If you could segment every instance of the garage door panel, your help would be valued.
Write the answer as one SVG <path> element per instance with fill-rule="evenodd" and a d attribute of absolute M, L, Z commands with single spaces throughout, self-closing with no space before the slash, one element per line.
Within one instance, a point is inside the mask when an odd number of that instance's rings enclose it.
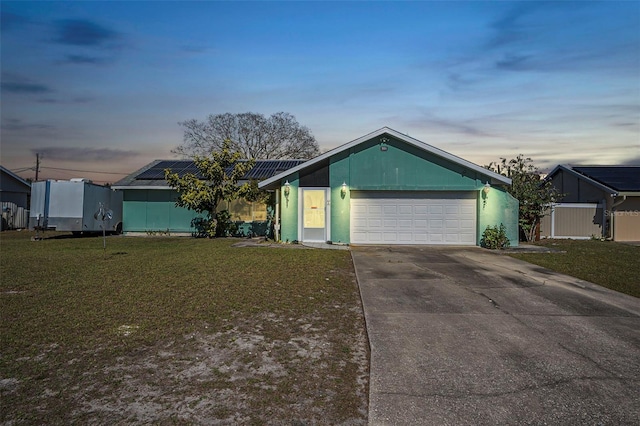
<path fill-rule="evenodd" d="M 443 220 L 439 220 L 433 219 L 429 221 L 429 229 L 435 231 L 440 230 L 443 228 L 444 222 Z"/>
<path fill-rule="evenodd" d="M 458 205 L 453 205 L 447 204 L 445 207 L 445 213 L 448 215 L 458 215 L 460 210 Z"/>
<path fill-rule="evenodd" d="M 476 193 L 434 192 L 423 193 L 419 192 L 379 192 L 353 191 L 351 199 L 351 239 L 352 243 L 371 244 L 463 244 L 474 245 L 476 241 Z"/>
<path fill-rule="evenodd" d="M 413 222 L 414 224 L 414 229 L 423 229 L 427 228 L 428 224 L 428 223 L 427 219 L 418 219 Z"/>
<path fill-rule="evenodd" d="M 402 219 L 398 221 L 398 228 L 403 229 L 412 229 L 413 227 L 413 222 L 409 219 L 410 220 L 404 219 Z"/>

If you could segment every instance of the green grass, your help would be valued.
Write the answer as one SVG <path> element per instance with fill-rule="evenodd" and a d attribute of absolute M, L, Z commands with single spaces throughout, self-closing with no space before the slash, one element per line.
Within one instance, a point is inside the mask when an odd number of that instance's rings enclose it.
<path fill-rule="evenodd" d="M 1 261 L 0 308 L 1 322 L 0 379 L 16 384 L 2 390 L 1 422 L 21 420 L 30 423 L 47 423 L 144 421 L 156 422 L 159 418 L 110 417 L 87 411 L 87 398 L 115 403 L 110 398 L 131 381 L 138 381 L 148 387 L 176 386 L 176 398 L 224 389 L 243 395 L 242 413 L 255 425 L 292 414 L 291 405 L 301 395 L 312 405 L 327 402 L 319 398 L 314 402 L 314 392 L 333 394 L 331 407 L 323 407 L 323 419 L 333 422 L 363 419 L 361 390 L 357 382 L 362 370 L 348 350 L 365 330 L 350 255 L 345 251 L 280 248 L 233 248 L 234 240 L 220 239 L 109 237 L 104 252 L 101 237 L 75 238 L 48 233 L 43 241 L 30 241 L 31 232 L 3 232 L 0 236 Z M 113 373 L 117 367 L 126 370 L 127 359 L 133 365 L 152 358 L 165 347 L 181 355 L 165 367 L 193 363 L 205 340 L 221 356 L 221 367 L 237 361 L 239 371 L 257 366 L 256 351 L 285 368 L 286 376 L 274 379 L 267 375 L 231 380 L 229 374 L 216 373 L 199 380 L 175 382 L 166 376 L 156 383 L 150 378 L 155 367 L 145 367 L 145 373 Z M 322 365 L 297 357 L 286 342 L 301 337 L 323 341 Z M 251 338 L 255 333 L 262 337 L 252 353 L 238 349 L 238 338 Z M 299 403 L 298 415 L 305 421 L 318 422 L 313 411 Z M 210 413 L 238 414 L 220 405 Z M 164 400 L 148 397 L 144 402 L 162 406 Z M 199 422 L 183 415 L 177 422 Z M 233 348 L 240 355 L 237 359 L 227 353 Z M 131 402 L 143 401 L 132 392 Z M 56 396 L 42 400 L 42 392 Z M 211 372 L 219 367 L 212 361 Z M 309 383 L 301 389 L 299 383 Z"/>
<path fill-rule="evenodd" d="M 548 239 L 535 244 L 561 251 L 552 253 L 526 253 L 510 254 L 514 257 L 562 273 L 569 275 L 624 293 L 640 298 L 640 247 L 609 241 L 587 240 L 554 240 Z"/>

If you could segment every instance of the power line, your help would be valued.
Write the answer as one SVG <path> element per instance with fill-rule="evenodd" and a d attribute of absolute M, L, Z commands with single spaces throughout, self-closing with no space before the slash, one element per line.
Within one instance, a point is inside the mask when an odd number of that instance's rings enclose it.
<path fill-rule="evenodd" d="M 64 171 L 80 172 L 87 173 L 109 174 L 114 175 L 128 175 L 129 173 L 108 172 L 104 171 L 86 170 L 71 169 L 61 168 L 51 167 L 41 166 L 42 169 L 48 169 Z"/>
<path fill-rule="evenodd" d="M 19 168 L 11 170 L 14 173 L 20 173 L 29 170 L 35 170 L 35 168 L 31 166 L 32 167 L 27 167 Z"/>

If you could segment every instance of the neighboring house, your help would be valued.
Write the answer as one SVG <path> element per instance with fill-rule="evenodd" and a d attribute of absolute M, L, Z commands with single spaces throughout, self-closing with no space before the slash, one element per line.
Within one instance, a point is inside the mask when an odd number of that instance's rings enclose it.
<path fill-rule="evenodd" d="M 265 180 L 258 187 L 276 191 L 276 227 L 282 241 L 327 242 L 342 244 L 415 244 L 478 245 L 485 227 L 504 224 L 512 246 L 518 245 L 518 201 L 505 191 L 510 179 L 389 128 L 385 127 L 341 146 Z"/>
<path fill-rule="evenodd" d="M 5 230 L 5 229 L 28 228 L 28 206 L 31 189 L 30 183 L 4 167 L 0 165 L 0 201 L 2 208 L 2 221 L 0 229 Z"/>
<path fill-rule="evenodd" d="M 167 232 L 178 234 L 192 234 L 197 232 L 196 219 L 204 216 L 188 209 L 174 206 L 179 194 L 164 180 L 164 170 L 168 168 L 182 176 L 187 173 L 199 174 L 192 160 L 157 160 L 112 185 L 112 188 L 123 192 L 123 233 Z M 229 209 L 233 220 L 239 225 L 239 235 L 266 235 L 270 227 L 270 219 L 267 206 L 262 203 L 235 200 L 229 203 L 221 202 L 220 209 Z M 261 180 L 302 163 L 304 160 L 257 160 L 254 167 L 239 184 L 251 179 Z"/>
<path fill-rule="evenodd" d="M 611 238 L 616 241 L 640 241 L 640 166 L 582 166 L 558 165 L 546 177 L 560 193 L 565 195 L 558 203 L 553 205 L 550 215 L 543 218 L 539 236 L 551 238 Z"/>

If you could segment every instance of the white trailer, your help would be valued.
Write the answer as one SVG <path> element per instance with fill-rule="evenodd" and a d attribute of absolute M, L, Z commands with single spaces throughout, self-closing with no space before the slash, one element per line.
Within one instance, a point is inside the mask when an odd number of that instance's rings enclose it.
<path fill-rule="evenodd" d="M 76 233 L 89 232 L 102 232 L 104 227 L 105 231 L 120 233 L 122 229 L 122 206 L 123 196 L 121 191 L 116 191 L 104 186 L 97 185 L 86 179 L 77 178 L 69 180 L 47 180 L 33 183 L 31 187 L 31 207 L 29 219 L 29 229 L 53 230 Z M 112 213 L 111 218 L 103 221 L 104 212 L 110 210 Z"/>

